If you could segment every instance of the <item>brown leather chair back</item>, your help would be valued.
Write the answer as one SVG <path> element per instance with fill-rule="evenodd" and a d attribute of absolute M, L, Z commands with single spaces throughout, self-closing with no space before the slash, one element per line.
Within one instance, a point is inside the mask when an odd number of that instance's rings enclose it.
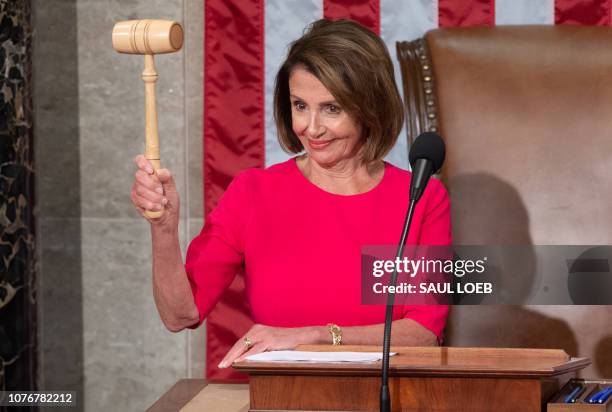
<path fill-rule="evenodd" d="M 451 195 L 454 243 L 459 245 L 480 244 L 522 244 L 545 245 L 612 244 L 612 29 L 599 27 L 553 26 L 508 26 L 506 27 L 432 30 L 422 39 L 398 44 L 408 121 L 409 140 L 425 130 L 439 131 L 447 143 L 447 158 L 442 177 Z M 479 346 L 561 347 L 572 355 L 589 356 L 594 362 L 584 375 L 612 377 L 612 307 L 604 306 L 455 306 L 452 311 L 447 331 L 448 345 Z"/>

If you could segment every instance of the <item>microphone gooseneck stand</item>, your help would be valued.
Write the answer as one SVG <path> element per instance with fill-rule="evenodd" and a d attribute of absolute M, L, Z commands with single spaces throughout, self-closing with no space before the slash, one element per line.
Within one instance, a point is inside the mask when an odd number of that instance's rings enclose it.
<path fill-rule="evenodd" d="M 432 173 L 432 163 L 423 159 L 418 159 L 414 167 L 413 172 L 410 191 L 410 201 L 404 224 L 403 231 L 400 240 L 396 255 L 396 261 L 402 257 L 405 245 L 409 231 L 415 207 L 423 192 Z M 380 394 L 380 412 L 391 412 L 390 394 L 388 381 L 391 335 L 392 319 L 395 297 L 395 292 L 393 287 L 392 292 L 388 291 L 384 331 L 382 367 L 382 378 Z M 397 266 L 396 264 L 390 279 L 389 286 L 395 287 L 397 282 Z"/>
<path fill-rule="evenodd" d="M 388 383 L 388 378 L 391 334 L 392 318 L 395 296 L 394 291 L 388 293 L 385 321 L 383 347 L 382 370 L 382 381 L 380 395 L 380 412 L 390 412 L 390 393 Z M 396 259 L 401 258 L 412 218 L 416 200 L 411 200 L 407 214 L 405 219 L 404 228 L 396 255 Z M 395 286 L 397 282 L 397 265 L 391 276 L 389 286 Z"/>

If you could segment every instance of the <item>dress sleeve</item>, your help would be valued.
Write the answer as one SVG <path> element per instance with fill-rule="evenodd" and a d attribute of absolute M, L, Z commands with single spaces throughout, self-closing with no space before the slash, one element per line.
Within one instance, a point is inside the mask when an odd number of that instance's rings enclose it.
<path fill-rule="evenodd" d="M 430 186 L 431 190 L 426 209 L 418 243 L 422 245 L 438 245 L 443 246 L 452 244 L 450 205 L 448 193 L 440 181 L 436 179 L 431 179 Z M 443 340 L 443 332 L 448 314 L 449 310 L 449 305 L 408 305 L 404 307 L 404 318 L 408 318 L 412 319 L 431 331 L 438 337 L 438 342 L 441 344 Z"/>
<path fill-rule="evenodd" d="M 221 296 L 231 283 L 243 264 L 244 258 L 244 241 L 249 219 L 252 204 L 248 189 L 248 172 L 244 172 L 235 177 L 219 201 L 218 205 L 208 216 L 201 232 L 197 237 L 193 239 L 188 248 L 185 267 L 195 302 L 199 312 L 199 322 L 190 327 L 195 328 L 199 326 L 218 302 Z"/>

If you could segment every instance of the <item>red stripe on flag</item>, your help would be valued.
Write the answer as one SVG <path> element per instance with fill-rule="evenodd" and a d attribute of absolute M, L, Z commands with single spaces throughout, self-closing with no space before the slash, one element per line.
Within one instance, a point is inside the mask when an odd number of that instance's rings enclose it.
<path fill-rule="evenodd" d="M 251 167 L 263 167 L 265 163 L 264 118 L 264 0 L 239 1 L 217 0 L 206 0 L 205 5 L 204 142 L 204 202 L 206 215 L 215 207 L 220 197 L 235 175 L 241 170 Z M 220 370 L 217 365 L 233 345 L 252 325 L 246 303 L 243 274 L 238 274 L 235 280 L 207 318 L 207 342 L 206 375 L 211 380 L 245 380 L 245 376 L 233 372 L 231 368 Z"/>
<path fill-rule="evenodd" d="M 595 25 L 606 26 L 611 24 L 611 6 L 612 0 L 555 0 L 555 24 L 584 25 Z"/>
<path fill-rule="evenodd" d="M 355 20 L 376 33 L 380 34 L 380 0 L 324 0 L 323 11 L 324 9 L 324 17 L 328 19 L 342 19 L 342 18 Z"/>
<path fill-rule="evenodd" d="M 438 0 L 438 27 L 457 27 L 480 26 L 495 26 L 495 0 Z"/>

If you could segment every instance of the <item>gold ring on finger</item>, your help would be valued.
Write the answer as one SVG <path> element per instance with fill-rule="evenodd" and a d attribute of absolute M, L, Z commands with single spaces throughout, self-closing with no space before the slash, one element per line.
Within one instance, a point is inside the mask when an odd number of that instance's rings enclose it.
<path fill-rule="evenodd" d="M 245 337 L 243 340 L 246 347 L 249 348 L 253 345 L 253 344 L 249 337 Z"/>

